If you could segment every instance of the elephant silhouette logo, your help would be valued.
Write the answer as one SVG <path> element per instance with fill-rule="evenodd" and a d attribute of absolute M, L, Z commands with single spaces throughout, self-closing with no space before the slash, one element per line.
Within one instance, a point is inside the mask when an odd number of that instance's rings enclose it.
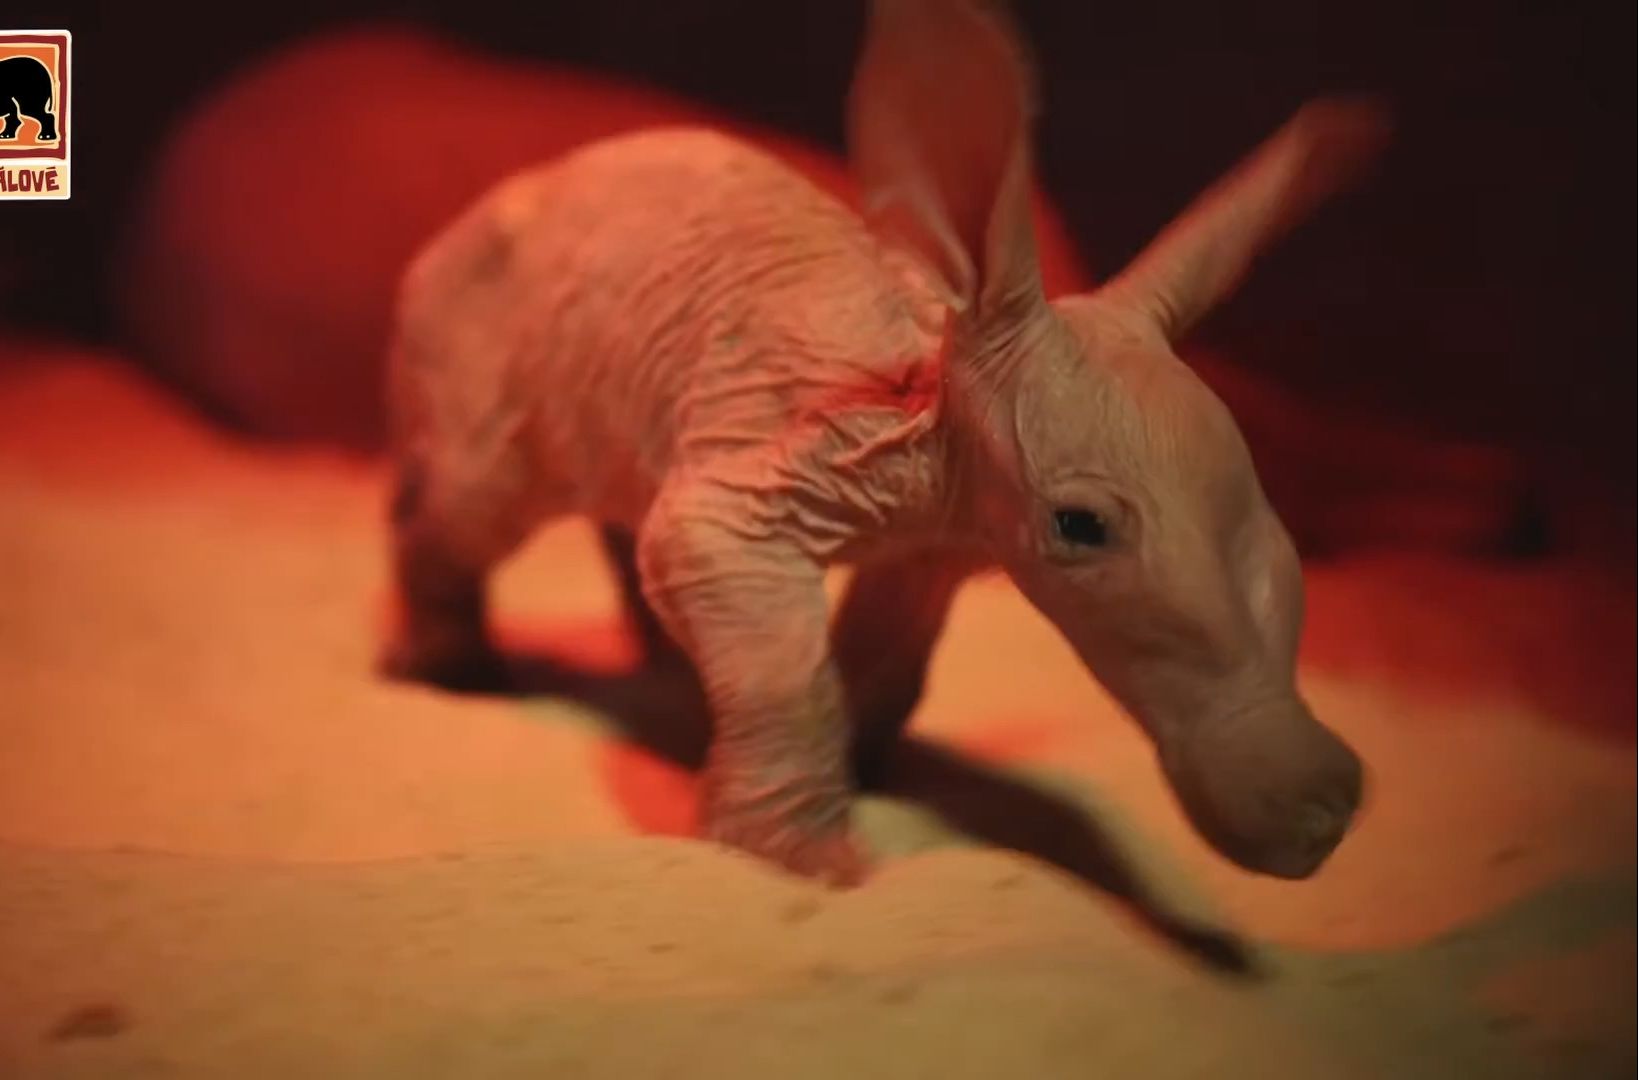
<path fill-rule="evenodd" d="M 0 199 L 67 199 L 69 187 L 69 72 L 71 36 L 67 30 L 39 31 L 0 31 Z"/>

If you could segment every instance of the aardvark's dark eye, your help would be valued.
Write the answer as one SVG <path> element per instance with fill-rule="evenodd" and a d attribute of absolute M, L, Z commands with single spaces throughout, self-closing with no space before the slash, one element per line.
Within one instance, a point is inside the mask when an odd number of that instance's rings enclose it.
<path fill-rule="evenodd" d="M 1074 545 L 1090 547 L 1101 547 L 1107 544 L 1109 539 L 1106 523 L 1100 515 L 1090 510 L 1074 508 L 1062 508 L 1054 511 L 1053 517 L 1056 530 L 1060 538 Z"/>

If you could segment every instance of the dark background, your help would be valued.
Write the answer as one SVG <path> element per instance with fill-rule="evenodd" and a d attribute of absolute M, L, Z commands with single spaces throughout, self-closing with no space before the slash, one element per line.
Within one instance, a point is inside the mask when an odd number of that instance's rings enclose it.
<path fill-rule="evenodd" d="M 1609 499 L 1632 502 L 1634 366 L 1633 4 L 1480 0 L 1202 3 L 1021 0 L 1016 10 L 1037 54 L 1044 100 L 1038 150 L 1042 180 L 1061 206 L 1094 268 L 1104 274 L 1131 255 L 1168 216 L 1313 92 L 1360 89 L 1386 94 L 1398 109 L 1399 136 L 1375 182 L 1323 213 L 1261 266 L 1246 290 L 1202 331 L 1208 342 L 1310 394 L 1351 403 L 1408 426 L 1506 444 L 1597 478 Z M 287 39 L 350 22 L 389 19 L 418 24 L 496 51 L 626 75 L 840 149 L 841 106 L 863 22 L 859 0 L 684 0 L 329 2 L 180 6 L 134 3 L 8 3 L 3 21 L 13 27 L 67 27 L 75 33 L 74 198 L 67 204 L 0 205 L 0 325 L 106 339 L 113 327 L 106 291 L 112 242 L 166 128 L 240 65 Z"/>

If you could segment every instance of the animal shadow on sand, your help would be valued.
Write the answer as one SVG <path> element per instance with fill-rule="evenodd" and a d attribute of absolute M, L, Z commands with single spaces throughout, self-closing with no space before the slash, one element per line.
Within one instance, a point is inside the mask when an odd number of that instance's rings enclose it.
<path fill-rule="evenodd" d="M 1180 913 L 1157 894 L 1107 830 L 1082 808 L 976 760 L 912 735 L 902 740 L 875 790 L 919 803 L 968 839 L 1033 856 L 1069 874 L 1115 900 L 1141 926 L 1208 969 L 1232 977 L 1259 978 L 1265 974 L 1248 944 L 1234 933 Z M 526 652 L 508 651 L 506 696 L 521 699 L 552 697 L 574 701 L 608 719 L 629 744 L 695 773 L 704 761 L 710 719 L 702 689 L 688 664 L 674 659 L 610 673 L 575 663 L 537 646 Z"/>

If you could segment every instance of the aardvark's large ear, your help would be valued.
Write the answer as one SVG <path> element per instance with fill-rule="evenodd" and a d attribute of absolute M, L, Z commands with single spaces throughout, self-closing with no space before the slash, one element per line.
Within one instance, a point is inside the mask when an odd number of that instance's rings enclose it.
<path fill-rule="evenodd" d="M 1177 217 L 1128 267 L 1101 290 L 1103 296 L 1141 311 L 1167 340 L 1176 341 L 1237 285 L 1257 255 L 1327 198 L 1356 179 L 1386 142 L 1391 126 L 1386 106 L 1368 99 L 1320 99 L 1305 106 L 1277 132 Z"/>
<path fill-rule="evenodd" d="M 879 235 L 919 256 L 947 291 L 946 299 L 957 309 L 979 315 L 1004 308 L 1012 299 L 1041 292 L 1029 208 L 1031 77 L 1016 34 L 997 5 L 976 0 L 875 0 L 849 102 L 850 157 L 863 189 L 865 214 Z"/>

